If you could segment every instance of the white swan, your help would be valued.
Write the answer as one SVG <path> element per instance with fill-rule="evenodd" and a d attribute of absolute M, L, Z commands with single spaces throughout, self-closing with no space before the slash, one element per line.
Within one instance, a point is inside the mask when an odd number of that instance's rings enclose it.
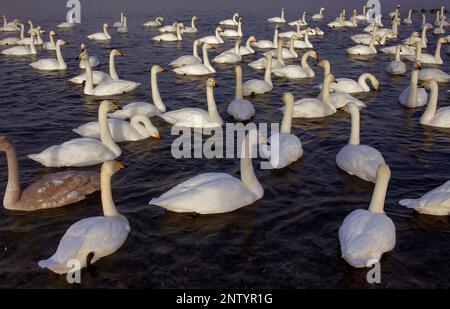
<path fill-rule="evenodd" d="M 160 139 L 160 133 L 147 117 L 142 115 L 136 115 L 131 118 L 130 122 L 123 120 L 112 118 L 108 119 L 108 126 L 112 136 L 112 138 L 115 142 L 136 141 L 142 140 L 151 137 L 158 139 Z M 71 130 L 83 137 L 100 139 L 100 127 L 98 121 L 90 122 Z"/>
<path fill-rule="evenodd" d="M 264 57 L 260 58 L 257 60 L 250 63 L 249 62 L 249 66 L 253 69 L 259 70 L 263 70 L 266 69 L 267 65 L 267 54 L 271 54 L 273 59 L 273 55 L 276 54 L 277 58 L 272 60 L 272 61 L 271 65 L 272 69 L 279 68 L 285 66 L 283 54 L 284 55 L 286 52 L 286 50 L 284 54 L 283 52 L 283 38 L 279 38 L 278 41 L 278 46 L 276 52 L 277 53 L 269 52 L 264 53 Z M 290 53 L 289 49 L 287 52 Z"/>
<path fill-rule="evenodd" d="M 295 45 L 294 43 L 300 38 L 296 35 L 292 35 L 289 40 L 290 42 L 288 46 L 290 48 L 281 48 L 282 58 L 285 59 L 293 59 L 298 58 L 298 54 L 295 50 Z M 268 52 L 278 59 L 278 53 L 280 52 L 280 48 L 277 49 L 273 50 L 272 50 Z M 279 41 L 279 45 L 284 43 Z M 277 64 L 275 67 L 279 67 Z"/>
<path fill-rule="evenodd" d="M 241 56 L 247 56 L 245 55 L 255 54 L 255 50 L 252 48 L 251 44 L 258 41 L 256 39 L 254 36 L 252 36 L 247 39 L 246 44 L 245 46 L 240 46 L 240 47 L 239 51 Z M 233 52 L 234 50 L 234 48 L 232 48 L 227 51 Z"/>
<path fill-rule="evenodd" d="M 302 18 L 293 21 L 288 23 L 289 26 L 298 26 L 296 25 L 303 26 L 307 26 L 308 24 L 306 20 L 306 16 L 307 12 L 305 11 L 304 10 L 302 17 Z"/>
<path fill-rule="evenodd" d="M 332 115 L 336 113 L 336 108 L 331 102 L 329 91 L 329 86 L 335 79 L 334 74 L 326 74 L 324 77 L 324 81 L 321 93 L 318 98 L 306 98 L 295 101 L 294 103 L 293 118 L 317 118 L 324 117 Z"/>
<path fill-rule="evenodd" d="M 216 71 L 211 65 L 209 61 L 208 53 L 208 49 L 212 49 L 215 47 L 206 43 L 203 43 L 202 49 L 203 57 L 203 63 L 199 63 L 178 67 L 173 70 L 176 74 L 181 75 L 186 75 L 201 76 L 208 75 L 216 73 Z"/>
<path fill-rule="evenodd" d="M 272 64 L 272 54 L 267 53 L 265 57 L 266 61 L 265 71 L 265 75 L 264 80 L 254 79 L 246 81 L 243 85 L 243 92 L 244 96 L 263 94 L 272 91 L 273 87 L 271 78 Z"/>
<path fill-rule="evenodd" d="M 75 27 L 76 23 L 73 20 L 73 16 L 74 15 L 70 14 L 69 20 L 68 20 L 57 25 L 56 28 L 63 29 L 69 29 Z"/>
<path fill-rule="evenodd" d="M 101 71 L 92 71 L 93 77 L 93 85 L 98 85 L 99 83 L 113 79 L 118 80 L 119 78 L 116 71 L 115 66 L 115 56 L 124 56 L 117 50 L 113 49 L 110 53 L 109 60 L 109 75 Z M 68 80 L 71 82 L 77 84 L 83 84 L 83 82 L 87 81 L 87 72 L 83 73 Z M 82 43 L 82 52 L 87 53 L 86 49 L 84 48 Z M 80 64 L 83 63 L 83 68 L 85 68 L 84 62 L 85 61 L 81 60 Z M 87 56 L 89 59 L 89 63 L 93 57 L 92 57 Z"/>
<path fill-rule="evenodd" d="M 36 55 L 37 53 L 34 43 L 36 37 L 36 33 L 33 33 L 31 37 L 32 39 L 29 46 L 17 46 L 2 50 L 0 53 L 6 55 L 19 56 Z"/>
<path fill-rule="evenodd" d="M 440 35 L 445 34 L 444 26 L 444 22 L 445 21 L 441 20 L 439 27 L 434 29 L 433 32 L 434 35 Z"/>
<path fill-rule="evenodd" d="M 182 127 L 199 128 L 214 128 L 223 126 L 223 121 L 218 112 L 216 104 L 214 98 L 213 89 L 216 85 L 216 81 L 210 77 L 206 82 L 207 103 L 208 107 L 208 112 L 202 109 L 196 108 L 184 108 L 164 113 L 158 115 L 167 122 L 176 126 Z"/>
<path fill-rule="evenodd" d="M 323 12 L 326 11 L 324 7 L 321 7 L 319 13 L 317 13 L 313 15 L 312 15 L 311 19 L 315 21 L 319 21 L 324 19 L 324 17 Z"/>
<path fill-rule="evenodd" d="M 230 114 L 235 119 L 239 121 L 246 121 L 252 118 L 255 114 L 255 109 L 253 105 L 249 100 L 243 99 L 242 69 L 240 65 L 235 66 L 236 80 L 235 98 L 229 105 L 227 109 L 228 114 Z"/>
<path fill-rule="evenodd" d="M 220 21 L 219 24 L 225 26 L 237 26 L 238 24 L 239 13 L 235 12 L 237 13 L 234 13 L 231 19 L 228 19 Z"/>
<path fill-rule="evenodd" d="M 370 88 L 367 84 L 367 80 L 370 80 L 375 91 L 379 91 L 379 82 L 377 78 L 372 74 L 368 73 L 364 73 L 359 77 L 357 81 L 347 78 L 338 78 L 335 82 L 330 85 L 330 89 L 333 91 L 340 91 L 350 93 L 350 94 L 355 93 L 370 92 Z"/>
<path fill-rule="evenodd" d="M 29 27 L 28 34 L 30 34 L 30 35 L 34 32 L 39 33 L 37 34 L 42 34 L 46 32 L 42 29 L 43 28 L 39 26 L 35 28 L 34 26 L 33 28 L 33 23 L 30 21 L 28 21 Z"/>
<path fill-rule="evenodd" d="M 286 65 L 282 67 L 274 69 L 272 71 L 274 75 L 280 77 L 284 77 L 290 79 L 310 78 L 315 76 L 315 73 L 307 63 L 308 58 L 312 58 L 317 61 L 319 57 L 315 51 L 309 51 L 302 56 L 301 62 L 301 66 L 297 65 Z"/>
<path fill-rule="evenodd" d="M 424 13 L 422 16 L 422 28 L 426 27 L 430 29 L 434 29 L 433 28 L 432 24 L 426 22 L 426 16 Z"/>
<path fill-rule="evenodd" d="M 185 27 L 181 30 L 182 35 L 183 34 L 194 34 L 198 32 L 198 28 L 197 30 L 195 23 L 198 19 L 198 17 L 197 16 L 193 16 L 191 19 L 191 26 Z"/>
<path fill-rule="evenodd" d="M 407 72 L 406 65 L 402 60 L 401 62 L 400 54 L 402 46 L 402 45 L 398 44 L 396 49 L 395 60 L 389 62 L 385 69 L 386 72 L 392 75 L 403 75 Z"/>
<path fill-rule="evenodd" d="M 314 47 L 312 43 L 309 41 L 309 37 L 310 35 L 307 31 L 304 35 L 304 39 L 302 40 L 296 40 L 287 44 L 292 45 L 296 49 L 311 49 Z M 308 29 L 310 29 L 309 27 Z"/>
<path fill-rule="evenodd" d="M 300 27 L 300 23 L 297 23 L 296 27 L 296 31 L 288 31 L 279 33 L 279 35 L 277 36 L 284 38 L 291 38 L 291 36 L 296 35 L 300 38 L 304 36 L 303 35 L 301 32 Z"/>
<path fill-rule="evenodd" d="M 87 38 L 92 40 L 99 41 L 107 41 L 111 39 L 111 37 L 108 32 L 108 29 L 109 27 L 107 23 L 103 24 L 103 32 L 100 32 L 88 35 Z"/>
<path fill-rule="evenodd" d="M 418 88 L 417 84 L 418 80 L 419 70 L 421 70 L 421 67 L 419 63 L 414 63 L 413 68 L 411 73 L 410 84 L 399 96 L 399 103 L 409 108 L 414 108 L 423 106 L 427 104 L 428 95 L 424 88 Z"/>
<path fill-rule="evenodd" d="M 344 26 L 344 20 L 343 13 L 341 12 L 336 20 L 327 24 L 328 28 L 334 29 L 339 28 L 343 28 Z"/>
<path fill-rule="evenodd" d="M 447 39 L 443 38 L 440 38 L 437 42 L 435 53 L 434 55 L 423 53 L 422 52 L 419 58 L 417 58 L 421 63 L 426 64 L 431 64 L 442 65 L 443 63 L 440 52 L 441 52 L 441 48 L 442 44 L 446 44 L 448 43 Z M 416 60 L 416 56 L 408 56 L 405 58 L 411 61 L 415 61 Z"/>
<path fill-rule="evenodd" d="M 157 27 L 161 26 L 164 19 L 162 16 L 159 16 L 154 19 L 156 20 L 148 21 L 142 25 L 145 27 Z"/>
<path fill-rule="evenodd" d="M 84 90 L 84 94 L 88 95 L 97 96 L 109 96 L 116 95 L 132 91 L 136 89 L 140 84 L 135 82 L 123 80 L 107 80 L 100 83 L 94 88 L 93 80 L 93 76 L 92 69 L 90 65 L 89 60 L 86 54 L 84 53 L 80 54 L 80 58 L 85 61 L 86 69 L 86 80 Z"/>
<path fill-rule="evenodd" d="M 80 46 L 81 52 L 87 53 L 86 54 L 89 60 L 91 67 L 92 68 L 96 67 L 100 65 L 100 61 L 96 56 L 92 56 L 88 55 L 87 48 L 85 44 L 83 42 Z M 84 69 L 86 69 L 85 63 L 82 59 L 81 61 L 80 59 L 79 68 Z"/>
<path fill-rule="evenodd" d="M 213 36 L 207 36 L 203 37 L 200 39 L 198 40 L 202 43 L 211 44 L 219 45 L 217 44 L 223 44 L 224 42 L 224 41 L 221 37 L 220 33 L 224 31 L 223 30 L 221 27 L 217 27 L 215 30 L 215 35 Z"/>
<path fill-rule="evenodd" d="M 30 45 L 32 39 L 32 35 L 29 36 L 31 37 L 26 37 L 17 42 L 17 45 Z M 41 37 L 39 33 L 40 32 L 33 32 L 37 35 L 36 36 L 34 40 L 34 44 L 37 46 L 38 45 L 43 45 L 44 43 L 44 42 Z"/>
<path fill-rule="evenodd" d="M 272 41 L 268 40 L 260 40 L 252 44 L 255 48 L 264 49 L 268 49 L 277 48 L 278 46 L 279 29 L 279 25 L 275 25 L 274 32 L 273 40 Z"/>
<path fill-rule="evenodd" d="M 242 26 L 242 18 L 240 17 L 239 16 L 237 30 L 231 29 L 225 29 L 220 35 L 223 37 L 243 37 Z"/>
<path fill-rule="evenodd" d="M 124 19 L 125 17 L 123 12 L 121 12 L 120 17 L 120 21 L 115 22 L 113 25 L 114 29 L 115 28 L 123 27 L 124 23 Z"/>
<path fill-rule="evenodd" d="M 386 163 L 381 153 L 376 149 L 370 146 L 360 144 L 360 113 L 358 107 L 353 103 L 349 103 L 343 108 L 351 114 L 351 136 L 348 144 L 339 151 L 336 157 L 336 162 L 339 168 L 351 175 L 356 176 L 364 180 L 375 183 L 378 165 Z"/>
<path fill-rule="evenodd" d="M 412 18 L 412 14 L 413 10 L 410 9 L 408 13 L 408 17 L 402 20 L 402 23 L 406 25 L 412 25 L 413 23 L 411 16 Z"/>
<path fill-rule="evenodd" d="M 56 35 L 57 34 L 53 31 L 50 31 L 49 34 L 49 40 L 48 42 L 44 42 L 43 47 L 44 49 L 49 50 L 56 50 L 56 44 L 54 40 L 54 38 Z"/>
<path fill-rule="evenodd" d="M 17 45 L 18 42 L 24 39 L 24 28 L 23 24 L 20 24 L 20 37 L 11 37 L 5 38 L 0 40 L 0 46 L 10 46 Z"/>
<path fill-rule="evenodd" d="M 369 45 L 359 45 L 351 47 L 347 49 L 347 53 L 351 55 L 373 55 L 377 54 L 377 51 L 375 47 L 374 46 L 375 41 L 378 41 L 379 43 L 379 38 L 378 36 L 374 36 L 370 41 Z"/>
<path fill-rule="evenodd" d="M 176 26 L 176 34 L 170 33 L 166 33 L 153 37 L 152 40 L 160 42 L 173 42 L 182 41 L 181 29 L 185 28 L 184 27 L 184 25 L 180 23 L 179 22 Z"/>
<path fill-rule="evenodd" d="M 118 212 L 113 201 L 111 189 L 111 176 L 119 170 L 124 168 L 124 164 L 114 161 L 107 161 L 102 165 L 101 172 L 101 194 L 102 200 L 103 216 L 91 217 L 83 219 L 71 225 L 62 238 L 55 253 L 48 259 L 39 261 L 38 264 L 41 268 L 47 268 L 57 274 L 64 274 L 74 270 L 68 262 L 71 260 L 77 260 L 80 264 L 81 268 L 88 267 L 96 261 L 117 251 L 123 244 L 126 240 L 130 231 L 130 226 L 128 220 Z"/>
<path fill-rule="evenodd" d="M 276 17 L 268 18 L 267 21 L 271 23 L 278 23 L 276 24 L 284 23 L 286 22 L 285 17 L 285 10 L 283 7 L 281 10 L 281 15 L 280 17 Z"/>
<path fill-rule="evenodd" d="M 20 30 L 20 28 L 14 23 L 8 23 L 5 15 L 2 15 L 3 23 L 4 24 L 3 27 L 0 27 L 0 32 L 16 32 Z"/>
<path fill-rule="evenodd" d="M 406 56 L 415 55 L 416 51 L 417 50 L 413 47 L 408 45 L 401 45 L 400 54 L 400 56 Z M 395 45 L 387 47 L 385 47 L 380 49 L 380 51 L 386 54 L 388 54 L 395 55 L 397 50 L 397 46 Z"/>
<path fill-rule="evenodd" d="M 174 68 L 190 65 L 196 64 L 200 64 L 203 62 L 202 61 L 198 54 L 198 48 L 199 40 L 194 40 L 193 45 L 193 54 L 191 55 L 185 55 L 181 56 L 168 64 Z"/>
<path fill-rule="evenodd" d="M 431 92 L 427 106 L 419 121 L 423 125 L 441 128 L 450 128 L 450 107 L 444 107 L 437 110 L 438 92 L 439 91 L 437 82 L 434 80 L 430 80 L 428 81 L 424 81 L 422 85 L 429 88 Z"/>
<path fill-rule="evenodd" d="M 178 22 L 174 21 L 172 25 L 167 25 L 162 27 L 158 29 L 158 32 L 163 33 L 175 33 L 177 30 L 177 26 Z"/>
<path fill-rule="evenodd" d="M 434 80 L 438 82 L 439 83 L 445 83 L 450 81 L 450 75 L 446 73 L 441 70 L 432 68 L 427 68 L 419 71 L 418 79 L 423 81 Z"/>
<path fill-rule="evenodd" d="M 240 53 L 240 47 L 241 39 L 237 39 L 235 43 L 235 47 L 233 51 L 225 51 L 215 57 L 212 61 L 216 63 L 228 63 L 233 64 L 241 61 L 242 57 Z"/>
<path fill-rule="evenodd" d="M 123 25 L 118 27 L 117 28 L 117 33 L 128 33 L 128 29 L 127 18 L 128 17 L 124 16 L 123 21 Z"/>
<path fill-rule="evenodd" d="M 35 62 L 33 62 L 29 65 L 36 69 L 45 71 L 66 70 L 67 66 L 62 55 L 61 50 L 61 46 L 64 45 L 68 44 L 66 41 L 59 39 L 56 44 L 56 59 L 53 58 L 41 59 Z"/>
<path fill-rule="evenodd" d="M 419 198 L 415 199 L 404 199 L 400 200 L 399 204 L 408 208 L 413 209 L 422 214 L 440 216 L 446 216 L 450 215 L 450 180 L 440 186 L 428 192 Z"/>
<path fill-rule="evenodd" d="M 247 135 L 244 140 L 241 155 L 240 169 L 241 179 L 238 179 L 228 174 L 222 173 L 206 173 L 198 175 L 179 184 L 159 197 L 151 199 L 149 205 L 157 205 L 170 211 L 179 212 L 193 212 L 201 214 L 213 214 L 230 212 L 251 204 L 263 197 L 264 191 L 261 185 L 257 179 L 252 164 L 252 149 L 256 144 L 256 129 Z"/>
<path fill-rule="evenodd" d="M 391 173 L 389 167 L 384 164 L 377 169 L 377 179 L 369 208 L 369 210 L 361 209 L 353 210 L 345 219 L 338 232 L 342 256 L 349 264 L 357 268 L 369 267 L 373 267 L 373 261 L 380 261 L 381 255 L 394 249 L 396 241 L 396 231 L 394 223 L 384 212 L 384 204 Z"/>
<path fill-rule="evenodd" d="M 261 156 L 270 160 L 270 164 L 273 169 L 281 169 L 300 159 L 303 155 L 303 150 L 301 141 L 296 135 L 291 133 L 292 125 L 292 119 L 294 104 L 294 98 L 292 93 L 288 92 L 283 95 L 282 99 L 285 105 L 284 113 L 281 125 L 280 133 L 276 133 L 270 136 L 269 141 L 270 147 L 264 144 L 261 151 Z"/>
<path fill-rule="evenodd" d="M 136 115 L 143 115 L 150 118 L 151 117 L 157 115 L 166 111 L 166 107 L 164 103 L 161 98 L 158 85 L 157 79 L 157 75 L 161 72 L 165 72 L 167 70 L 162 67 L 158 65 L 153 65 L 151 69 L 151 86 L 152 102 L 154 103 L 142 102 L 143 101 L 130 103 L 122 107 L 123 108 L 108 115 L 111 117 L 121 119 L 126 119 L 131 118 Z"/>
<path fill-rule="evenodd" d="M 359 21 L 367 22 L 367 15 L 366 8 L 367 8 L 365 4 L 363 7 L 363 10 L 362 14 L 356 15 L 355 18 Z"/>
<path fill-rule="evenodd" d="M 62 167 L 73 166 L 77 167 L 97 165 L 106 161 L 114 159 L 121 155 L 121 149 L 113 140 L 108 126 L 107 113 L 121 108 L 117 105 L 109 101 L 104 101 L 99 105 L 98 115 L 98 119 L 100 126 L 101 141 L 90 138 L 76 138 L 62 144 L 50 147 L 37 154 L 29 154 L 29 158 L 38 162 L 47 167 Z"/>

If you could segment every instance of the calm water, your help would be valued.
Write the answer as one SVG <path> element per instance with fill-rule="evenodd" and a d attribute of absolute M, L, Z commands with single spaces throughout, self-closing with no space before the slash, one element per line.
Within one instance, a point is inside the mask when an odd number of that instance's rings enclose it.
<path fill-rule="evenodd" d="M 341 172 L 335 164 L 335 155 L 348 141 L 350 130 L 350 116 L 343 111 L 320 120 L 294 120 L 293 132 L 301 138 L 306 153 L 300 161 L 281 171 L 256 170 L 257 175 L 265 190 L 264 198 L 255 204 L 229 214 L 205 216 L 172 213 L 148 206 L 148 201 L 197 173 L 213 171 L 230 173 L 239 177 L 238 160 L 214 159 L 173 159 L 170 152 L 171 141 L 170 126 L 157 118 L 151 119 L 161 132 L 162 139 L 120 144 L 124 153 L 119 159 L 129 167 L 113 177 L 113 195 L 119 210 L 128 217 L 132 230 L 124 246 L 116 253 L 99 261 L 97 276 L 82 272 L 82 287 L 191 287 L 195 288 L 296 287 L 368 287 L 365 270 L 353 269 L 341 258 L 337 231 L 346 215 L 356 208 L 368 208 L 373 185 Z M 25 156 L 76 137 L 71 129 L 96 118 L 99 101 L 82 95 L 82 88 L 68 83 L 67 79 L 79 73 L 77 57 L 79 43 L 87 42 L 91 54 L 102 58 L 100 70 L 107 71 L 107 59 L 110 49 L 117 48 L 126 55 L 116 63 L 121 78 L 142 82 L 142 86 L 135 92 L 115 99 L 122 104 L 138 100 L 150 100 L 149 71 L 153 64 L 166 65 L 178 56 L 191 53 L 193 36 L 186 36 L 181 44 L 167 45 L 153 43 L 150 38 L 157 34 L 157 30 L 143 29 L 140 25 L 151 17 L 163 15 L 168 23 L 174 20 L 188 22 L 193 14 L 199 15 L 199 36 L 210 34 L 218 21 L 231 16 L 235 9 L 232 5 L 178 6 L 171 0 L 158 9 L 151 9 L 155 4 L 127 9 L 130 33 L 121 35 L 112 32 L 113 38 L 110 44 L 88 42 L 85 35 L 100 31 L 102 22 L 114 23 L 118 18 L 119 9 L 92 10 L 74 30 L 59 31 L 59 36 L 73 43 L 62 50 L 69 67 L 68 72 L 47 74 L 39 73 L 28 66 L 30 58 L 0 57 L 0 134 L 8 136 L 15 142 L 19 157 L 23 187 L 55 169 L 44 168 Z M 398 205 L 401 198 L 418 196 L 445 182 L 449 178 L 450 131 L 421 127 L 418 122 L 423 109 L 405 110 L 396 100 L 409 81 L 408 77 L 391 77 L 383 71 L 391 57 L 381 54 L 367 62 L 349 58 L 344 49 L 353 45 L 349 35 L 361 32 L 364 25 L 354 30 L 326 31 L 325 37 L 312 39 L 320 59 L 330 59 L 335 76 L 357 78 L 362 72 L 371 72 L 379 78 L 381 85 L 379 93 L 358 95 L 369 107 L 362 112 L 361 141 L 380 150 L 393 171 L 385 206 L 397 229 L 397 244 L 393 251 L 382 257 L 382 287 L 450 287 L 449 243 L 450 239 L 450 223 L 448 218 L 419 215 Z M 38 268 L 37 261 L 53 254 L 62 235 L 76 220 L 101 214 L 100 194 L 94 194 L 88 200 L 65 208 L 28 214 L 0 210 L 0 287 L 71 287 L 63 277 Z M 320 70 L 314 79 L 291 81 L 274 78 L 274 92 L 252 99 L 257 111 L 255 122 L 278 122 L 283 117 L 277 108 L 282 106 L 280 99 L 283 92 L 292 91 L 296 98 L 317 96 L 318 90 L 312 86 L 321 82 L 323 75 Z M 169 110 L 187 106 L 205 108 L 204 80 L 180 78 L 169 72 L 158 75 L 161 95 Z M 250 4 L 239 8 L 244 20 L 244 36 L 255 35 L 260 39 L 272 39 L 274 29 L 265 22 L 266 18 L 279 15 L 280 4 L 267 3 L 255 9 Z M 216 66 L 219 86 L 215 92 L 219 110 L 225 121 L 231 121 L 225 109 L 234 96 L 234 65 Z M 64 7 L 58 11 L 39 10 L 21 18 L 30 18 L 50 31 L 65 17 Z M 310 7 L 289 0 L 286 4 L 288 21 L 298 17 L 305 8 L 315 13 L 320 4 Z M 262 78 L 262 73 L 251 70 L 247 64 L 261 56 L 255 54 L 244 59 L 244 80 L 257 77 Z M 3 153 L 0 165 L 0 192 L 6 187 L 7 167 Z M 325 30 L 326 24 L 337 16 L 337 8 L 330 6 L 324 22 L 312 23 Z M 418 27 L 418 13 L 415 17 L 416 26 L 400 26 L 402 40 Z M 441 86 L 439 105 L 449 105 L 448 86 Z M 445 64 L 441 69 L 450 72 L 450 60 L 445 47 L 442 53 Z M 212 53 L 211 57 L 235 45 L 228 39 L 225 45 Z M 429 35 L 431 43 L 426 52 L 434 53 L 436 37 Z M 346 1 L 341 6 L 353 7 L 360 2 Z M 39 58 L 53 55 L 41 49 Z M 428 13 L 429 22 L 435 20 Z M 385 14 L 392 8 L 385 7 Z M 86 170 L 98 170 L 98 166 Z"/>

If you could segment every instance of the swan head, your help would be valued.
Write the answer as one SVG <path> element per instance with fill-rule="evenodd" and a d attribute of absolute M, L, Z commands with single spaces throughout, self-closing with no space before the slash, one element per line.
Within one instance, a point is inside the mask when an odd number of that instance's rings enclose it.
<path fill-rule="evenodd" d="M 285 105 L 293 105 L 294 103 L 294 97 L 292 93 L 290 92 L 285 92 L 282 97 L 282 101 L 283 101 Z"/>
<path fill-rule="evenodd" d="M 320 67 L 323 68 L 330 65 L 330 62 L 327 60 L 322 60 L 318 61 L 315 65 L 316 67 Z"/>
<path fill-rule="evenodd" d="M 26 22 L 30 25 L 32 25 L 32 21 L 30 20 L 29 20 Z M 4 16 L 3 15 L 3 17 L 4 17 Z"/>
<path fill-rule="evenodd" d="M 193 16 L 192 19 L 193 21 L 197 21 L 198 20 L 198 16 Z"/>
<path fill-rule="evenodd" d="M 257 42 L 257 40 L 255 36 L 250 36 L 252 37 L 249 37 L 248 41 L 249 39 L 249 42 Z"/>
<path fill-rule="evenodd" d="M 70 43 L 61 39 L 59 39 L 56 44 L 59 45 L 66 45 Z"/>
<path fill-rule="evenodd" d="M 7 151 L 13 149 L 14 149 L 14 147 L 11 141 L 5 136 L 0 136 L 0 151 Z"/>
<path fill-rule="evenodd" d="M 109 176 L 111 176 L 113 175 L 120 170 L 125 168 L 125 166 L 123 163 L 113 160 L 109 160 L 104 162 L 101 168 L 101 174 L 105 174 Z"/>
<path fill-rule="evenodd" d="M 151 69 L 151 71 L 156 73 L 165 72 L 168 70 L 163 67 L 158 65 L 153 65 Z"/>
<path fill-rule="evenodd" d="M 207 83 L 206 81 L 207 87 L 218 87 L 216 80 L 213 78 L 208 78 Z"/>
<path fill-rule="evenodd" d="M 314 51 L 311 51 L 311 57 L 318 62 L 319 62 L 318 54 Z"/>
<path fill-rule="evenodd" d="M 422 70 L 421 63 L 419 62 L 415 62 L 414 64 L 414 68 L 418 70 Z"/>
<path fill-rule="evenodd" d="M 105 29 L 109 28 L 109 25 L 106 23 L 104 23 L 103 26 L 103 28 L 107 28 Z"/>
<path fill-rule="evenodd" d="M 106 110 L 107 112 L 111 112 L 119 110 L 122 110 L 122 108 L 117 104 L 113 102 L 108 100 L 103 100 L 105 101 L 102 101 L 99 107 L 99 114 L 101 110 L 102 111 Z"/>
<path fill-rule="evenodd" d="M 52 31 L 50 31 L 49 35 L 52 36 L 56 36 L 57 35 L 55 31 L 54 33 L 53 29 Z"/>
<path fill-rule="evenodd" d="M 83 42 L 80 46 L 80 49 L 83 53 L 86 48 L 86 46 Z"/>
<path fill-rule="evenodd" d="M 177 23 L 176 26 L 178 29 L 184 29 L 185 27 L 183 23 Z"/>
<path fill-rule="evenodd" d="M 164 17 L 160 16 L 158 16 L 157 18 L 156 16 L 156 21 L 164 22 L 162 21 L 164 21 Z"/>
<path fill-rule="evenodd" d="M 376 176 L 377 179 L 387 179 L 389 180 L 391 176 L 391 171 L 388 165 L 386 164 L 380 164 L 377 169 Z"/>
<path fill-rule="evenodd" d="M 330 84 L 337 81 L 336 80 L 336 79 L 334 75 L 330 73 L 331 74 L 327 74 L 325 78 L 325 83 L 330 83 Z"/>
<path fill-rule="evenodd" d="M 116 49 L 115 49 L 111 51 L 111 53 L 113 56 L 122 57 L 125 55 Z"/>
<path fill-rule="evenodd" d="M 445 38 L 441 38 L 437 41 L 443 44 L 447 44 L 450 42 Z"/>
<path fill-rule="evenodd" d="M 220 26 L 216 28 L 216 31 L 219 32 L 223 32 L 224 31 L 223 28 L 221 28 Z"/>

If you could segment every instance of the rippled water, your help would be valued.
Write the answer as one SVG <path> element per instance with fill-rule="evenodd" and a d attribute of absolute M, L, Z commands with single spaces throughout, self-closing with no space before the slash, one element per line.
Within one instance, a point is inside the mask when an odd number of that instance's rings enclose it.
<path fill-rule="evenodd" d="M 319 120 L 294 120 L 293 132 L 301 138 L 306 153 L 300 161 L 280 171 L 256 170 L 257 175 L 265 190 L 263 199 L 252 205 L 229 214 L 205 216 L 172 213 L 148 206 L 148 201 L 188 178 L 202 172 L 217 171 L 239 176 L 238 160 L 220 159 L 173 159 L 170 152 L 171 141 L 170 126 L 157 118 L 151 119 L 161 132 L 162 139 L 120 144 L 123 151 L 120 160 L 129 167 L 113 177 L 113 195 L 120 211 L 129 219 L 132 230 L 124 246 L 116 253 L 99 261 L 97 276 L 83 272 L 83 287 L 368 287 L 365 270 L 352 269 L 341 257 L 337 232 L 345 216 L 355 209 L 368 207 L 374 185 L 343 173 L 335 164 L 335 155 L 348 141 L 350 130 L 350 116 L 343 111 Z M 361 141 L 380 150 L 393 171 L 385 206 L 397 229 L 397 247 L 382 258 L 382 287 L 448 287 L 450 283 L 449 249 L 450 235 L 450 219 L 420 215 L 397 204 L 401 198 L 418 196 L 445 182 L 449 178 L 450 131 L 427 128 L 418 124 L 422 109 L 406 110 L 396 100 L 409 81 L 408 77 L 390 77 L 383 69 L 391 57 L 381 54 L 367 61 L 349 58 L 344 49 L 352 45 L 350 35 L 361 32 L 363 25 L 354 30 L 326 31 L 325 37 L 311 39 L 320 58 L 331 60 L 333 73 L 338 77 L 357 77 L 366 70 L 376 75 L 381 82 L 380 92 L 358 95 L 368 106 L 361 114 Z M 112 23 L 118 19 L 119 10 L 87 18 L 73 30 L 59 31 L 59 36 L 73 43 L 62 50 L 70 69 L 66 72 L 46 74 L 37 72 L 27 65 L 32 58 L 0 57 L 0 133 L 15 141 L 19 157 L 23 187 L 55 169 L 44 168 L 25 156 L 76 137 L 70 129 L 97 118 L 98 100 L 84 96 L 81 87 L 68 83 L 66 79 L 78 74 L 78 47 L 87 34 L 99 31 L 104 20 Z M 100 194 L 94 194 L 88 200 L 65 208 L 27 214 L 0 210 L 0 287 L 70 287 L 64 277 L 38 268 L 37 261 L 53 254 L 61 237 L 69 226 L 78 220 L 101 213 Z M 117 48 L 127 56 L 118 59 L 117 68 L 121 78 L 142 82 L 142 86 L 133 93 L 115 98 L 121 104 L 137 100 L 150 100 L 149 72 L 152 64 L 166 65 L 178 56 L 191 53 L 193 36 L 187 36 L 182 43 L 167 45 L 154 43 L 149 39 L 158 32 L 139 26 L 151 16 L 164 15 L 168 20 L 188 21 L 193 13 L 199 16 L 200 36 L 212 33 L 216 22 L 232 15 L 234 7 L 214 6 L 210 7 L 160 9 L 146 12 L 136 9 L 128 13 L 130 34 L 114 34 L 110 44 L 88 42 L 90 54 L 102 57 L 101 70 L 107 71 L 107 57 L 111 48 Z M 278 122 L 283 117 L 277 108 L 282 106 L 280 98 L 283 92 L 292 91 L 296 98 L 317 96 L 319 90 L 312 87 L 322 81 L 322 71 L 315 79 L 292 81 L 275 78 L 273 93 L 252 99 L 257 111 L 255 122 Z M 205 108 L 204 79 L 180 78 L 170 72 L 158 75 L 161 95 L 169 110 L 187 106 Z M 279 5 L 273 4 L 262 8 L 241 8 L 245 36 L 254 35 L 260 39 L 272 39 L 273 29 L 264 19 L 279 14 Z M 234 65 L 215 66 L 219 70 L 215 77 L 220 86 L 214 91 L 219 110 L 225 121 L 231 121 L 225 110 L 234 95 Z M 262 78 L 262 73 L 251 70 L 247 64 L 261 56 L 255 54 L 244 59 L 244 80 L 257 77 Z M 28 16 L 49 30 L 62 20 L 59 14 L 41 19 Z M 5 157 L 1 154 L 0 185 L 2 193 L 6 186 L 7 170 Z M 291 3 L 287 8 L 288 20 L 297 18 L 304 8 Z M 325 21 L 313 24 L 325 30 L 326 24 L 337 16 L 337 8 L 330 7 Z M 448 86 L 440 86 L 439 105 L 449 105 Z M 407 37 L 418 23 L 418 16 L 414 27 L 400 26 L 401 39 Z M 443 49 L 442 56 L 446 64 L 441 68 L 449 73 L 450 59 Z M 233 41 L 228 41 L 211 56 L 233 46 Z M 431 43 L 427 51 L 434 53 L 436 37 L 429 35 Z M 38 57 L 51 56 L 45 50 Z M 86 170 L 99 170 L 96 166 Z"/>

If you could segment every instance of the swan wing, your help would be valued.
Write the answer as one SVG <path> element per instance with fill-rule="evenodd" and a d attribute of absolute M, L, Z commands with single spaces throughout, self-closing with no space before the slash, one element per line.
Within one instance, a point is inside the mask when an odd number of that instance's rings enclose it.
<path fill-rule="evenodd" d="M 315 118 L 327 116 L 334 114 L 337 111 L 334 111 L 325 103 L 319 99 L 315 98 L 305 98 L 294 102 L 293 117 L 296 118 Z M 284 112 L 285 107 L 280 109 Z"/>
<path fill-rule="evenodd" d="M 270 162 L 272 167 L 277 169 L 281 169 L 298 160 L 303 154 L 303 150 L 302 145 L 300 140 L 297 136 L 293 134 L 282 133 L 278 133 L 271 136 L 269 140 L 270 142 L 270 147 L 263 147 L 264 156 L 270 158 Z M 278 146 L 275 150 L 274 148 L 276 144 Z"/>
<path fill-rule="evenodd" d="M 140 84 L 138 83 L 122 80 L 109 80 L 98 84 L 94 89 L 93 91 L 93 95 L 98 96 L 108 96 L 113 95 L 120 94 L 132 91 L 137 88 Z"/>

